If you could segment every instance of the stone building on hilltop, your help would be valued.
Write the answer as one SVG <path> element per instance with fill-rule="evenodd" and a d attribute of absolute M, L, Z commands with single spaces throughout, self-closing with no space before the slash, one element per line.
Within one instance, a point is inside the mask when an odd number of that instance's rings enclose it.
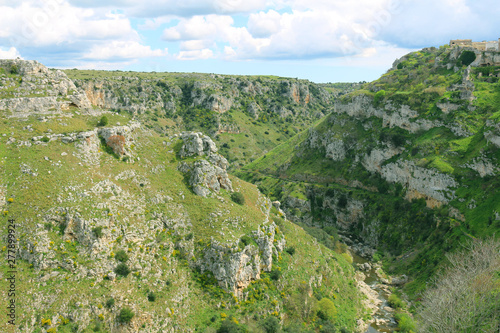
<path fill-rule="evenodd" d="M 498 41 L 491 41 L 473 42 L 472 39 L 464 39 L 450 40 L 450 46 L 453 47 L 471 47 L 476 49 L 480 51 L 489 51 L 500 52 L 500 39 L 499 37 Z"/>

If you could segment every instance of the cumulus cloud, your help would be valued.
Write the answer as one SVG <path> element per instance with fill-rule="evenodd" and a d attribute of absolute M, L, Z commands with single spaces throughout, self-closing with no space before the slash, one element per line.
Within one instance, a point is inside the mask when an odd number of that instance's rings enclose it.
<path fill-rule="evenodd" d="M 104 45 L 95 45 L 87 54 L 83 55 L 83 59 L 100 59 L 98 60 L 107 59 L 133 59 L 149 57 L 157 57 L 166 56 L 168 53 L 167 49 L 163 50 L 152 50 L 150 46 L 146 46 L 134 41 L 113 41 L 112 43 Z"/>
<path fill-rule="evenodd" d="M 0 7 L 0 30 L 4 39 L 13 46 L 44 46 L 53 44 L 70 43 L 76 40 L 98 40 L 111 39 L 115 40 L 126 39 L 138 40 L 138 33 L 131 27 L 129 19 L 122 15 L 98 12 L 93 9 L 85 9 L 73 7 L 61 0 L 53 0 L 41 3 L 23 2 L 17 7 Z"/>
<path fill-rule="evenodd" d="M 210 49 L 202 49 L 200 50 L 181 51 L 177 54 L 176 58 L 179 60 L 191 60 L 208 59 L 213 58 L 214 55 L 212 50 Z"/>
<path fill-rule="evenodd" d="M 0 48 L 0 59 L 13 59 L 18 58 L 18 57 L 22 59 L 21 55 L 15 47 L 10 47 L 9 49 L 5 50 L 2 48 Z"/>

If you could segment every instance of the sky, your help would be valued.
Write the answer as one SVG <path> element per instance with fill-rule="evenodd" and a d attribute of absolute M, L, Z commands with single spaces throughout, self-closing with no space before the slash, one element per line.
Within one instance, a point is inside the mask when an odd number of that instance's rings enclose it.
<path fill-rule="evenodd" d="M 0 0 L 0 58 L 18 58 L 36 60 L 52 68 L 66 68 L 172 72 L 195 72 L 250 75 L 273 75 L 306 79 L 316 82 L 353 82 L 374 80 L 387 71 L 396 59 L 410 52 L 427 47 L 447 44 L 450 39 L 497 40 L 500 36 L 500 7 L 495 0 L 253 0 L 37 0 Z"/>

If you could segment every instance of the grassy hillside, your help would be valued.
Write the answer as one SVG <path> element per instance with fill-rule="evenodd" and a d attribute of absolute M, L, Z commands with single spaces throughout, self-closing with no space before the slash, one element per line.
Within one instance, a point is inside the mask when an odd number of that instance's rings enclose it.
<path fill-rule="evenodd" d="M 16 296 L 8 296 L 7 276 L 13 268 L 4 263 L 1 267 L 2 281 L 0 285 L 3 307 L 13 298 L 16 303 L 16 325 L 12 326 L 3 321 L 1 330 L 7 332 L 175 332 L 214 332 L 224 324 L 253 332 L 264 332 L 266 325 L 318 330 L 323 326 L 354 331 L 359 318 L 367 319 L 369 315 L 361 304 L 362 297 L 356 286 L 349 255 L 340 250 L 334 251 L 320 244 L 300 227 L 288 221 L 254 185 L 230 175 L 233 189 L 243 195 L 244 204 L 235 203 L 231 191 L 222 189 L 204 198 L 193 193 L 189 175 L 180 171 L 181 165 L 201 158 L 180 157 L 179 152 L 184 143 L 177 132 L 158 132 L 145 116 L 134 116 L 126 112 L 111 112 L 98 109 L 87 111 L 73 107 L 63 110 L 27 111 L 20 117 L 9 110 L 1 111 L 0 141 L 2 234 L 0 247 L 6 257 L 9 252 L 9 244 L 15 244 Z M 125 137 L 125 155 L 116 153 L 103 135 L 107 130 Z M 234 266 L 260 273 L 247 285 L 230 271 Z M 334 315 L 318 318 L 324 304 L 333 304 Z M 9 243 L 9 219 L 15 224 L 15 241 Z M 269 128 L 266 122 L 253 126 L 255 133 Z M 243 134 L 235 134 L 235 144 L 247 143 Z M 235 109 L 234 117 L 240 117 L 243 128 L 246 115 Z M 228 287 L 234 278 L 237 283 L 237 293 Z M 271 137 L 277 139 L 276 128 Z"/>
<path fill-rule="evenodd" d="M 344 96 L 336 103 L 334 112 L 324 118 L 312 128 L 300 133 L 240 170 L 237 175 L 256 184 L 273 199 L 281 201 L 286 212 L 296 220 L 318 227 L 336 226 L 344 233 L 377 250 L 375 258 L 384 257 L 387 268 L 394 273 L 410 273 L 414 280 L 405 286 L 409 294 L 416 295 L 425 288 L 426 283 L 443 261 L 444 253 L 452 251 L 469 239 L 497 234 L 500 227 L 499 169 L 500 147 L 497 141 L 500 100 L 499 67 L 467 67 L 461 62 L 460 55 L 463 50 L 443 47 L 425 49 L 408 55 L 396 61 L 394 67 L 376 81 L 366 84 L 360 89 Z"/>

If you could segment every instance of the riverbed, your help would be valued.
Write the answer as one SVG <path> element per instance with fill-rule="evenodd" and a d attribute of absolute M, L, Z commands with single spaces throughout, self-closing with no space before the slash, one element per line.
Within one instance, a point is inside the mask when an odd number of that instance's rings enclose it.
<path fill-rule="evenodd" d="M 373 264 L 367 260 L 353 253 L 353 265 L 369 263 L 371 267 L 367 270 L 361 272 L 364 274 L 364 281 L 371 290 L 368 297 L 372 306 L 374 312 L 373 316 L 373 320 L 365 333 L 386 333 L 393 332 L 397 329 L 397 324 L 393 316 L 394 310 L 389 306 L 388 299 L 391 293 L 387 285 L 382 284 L 376 272 Z"/>

